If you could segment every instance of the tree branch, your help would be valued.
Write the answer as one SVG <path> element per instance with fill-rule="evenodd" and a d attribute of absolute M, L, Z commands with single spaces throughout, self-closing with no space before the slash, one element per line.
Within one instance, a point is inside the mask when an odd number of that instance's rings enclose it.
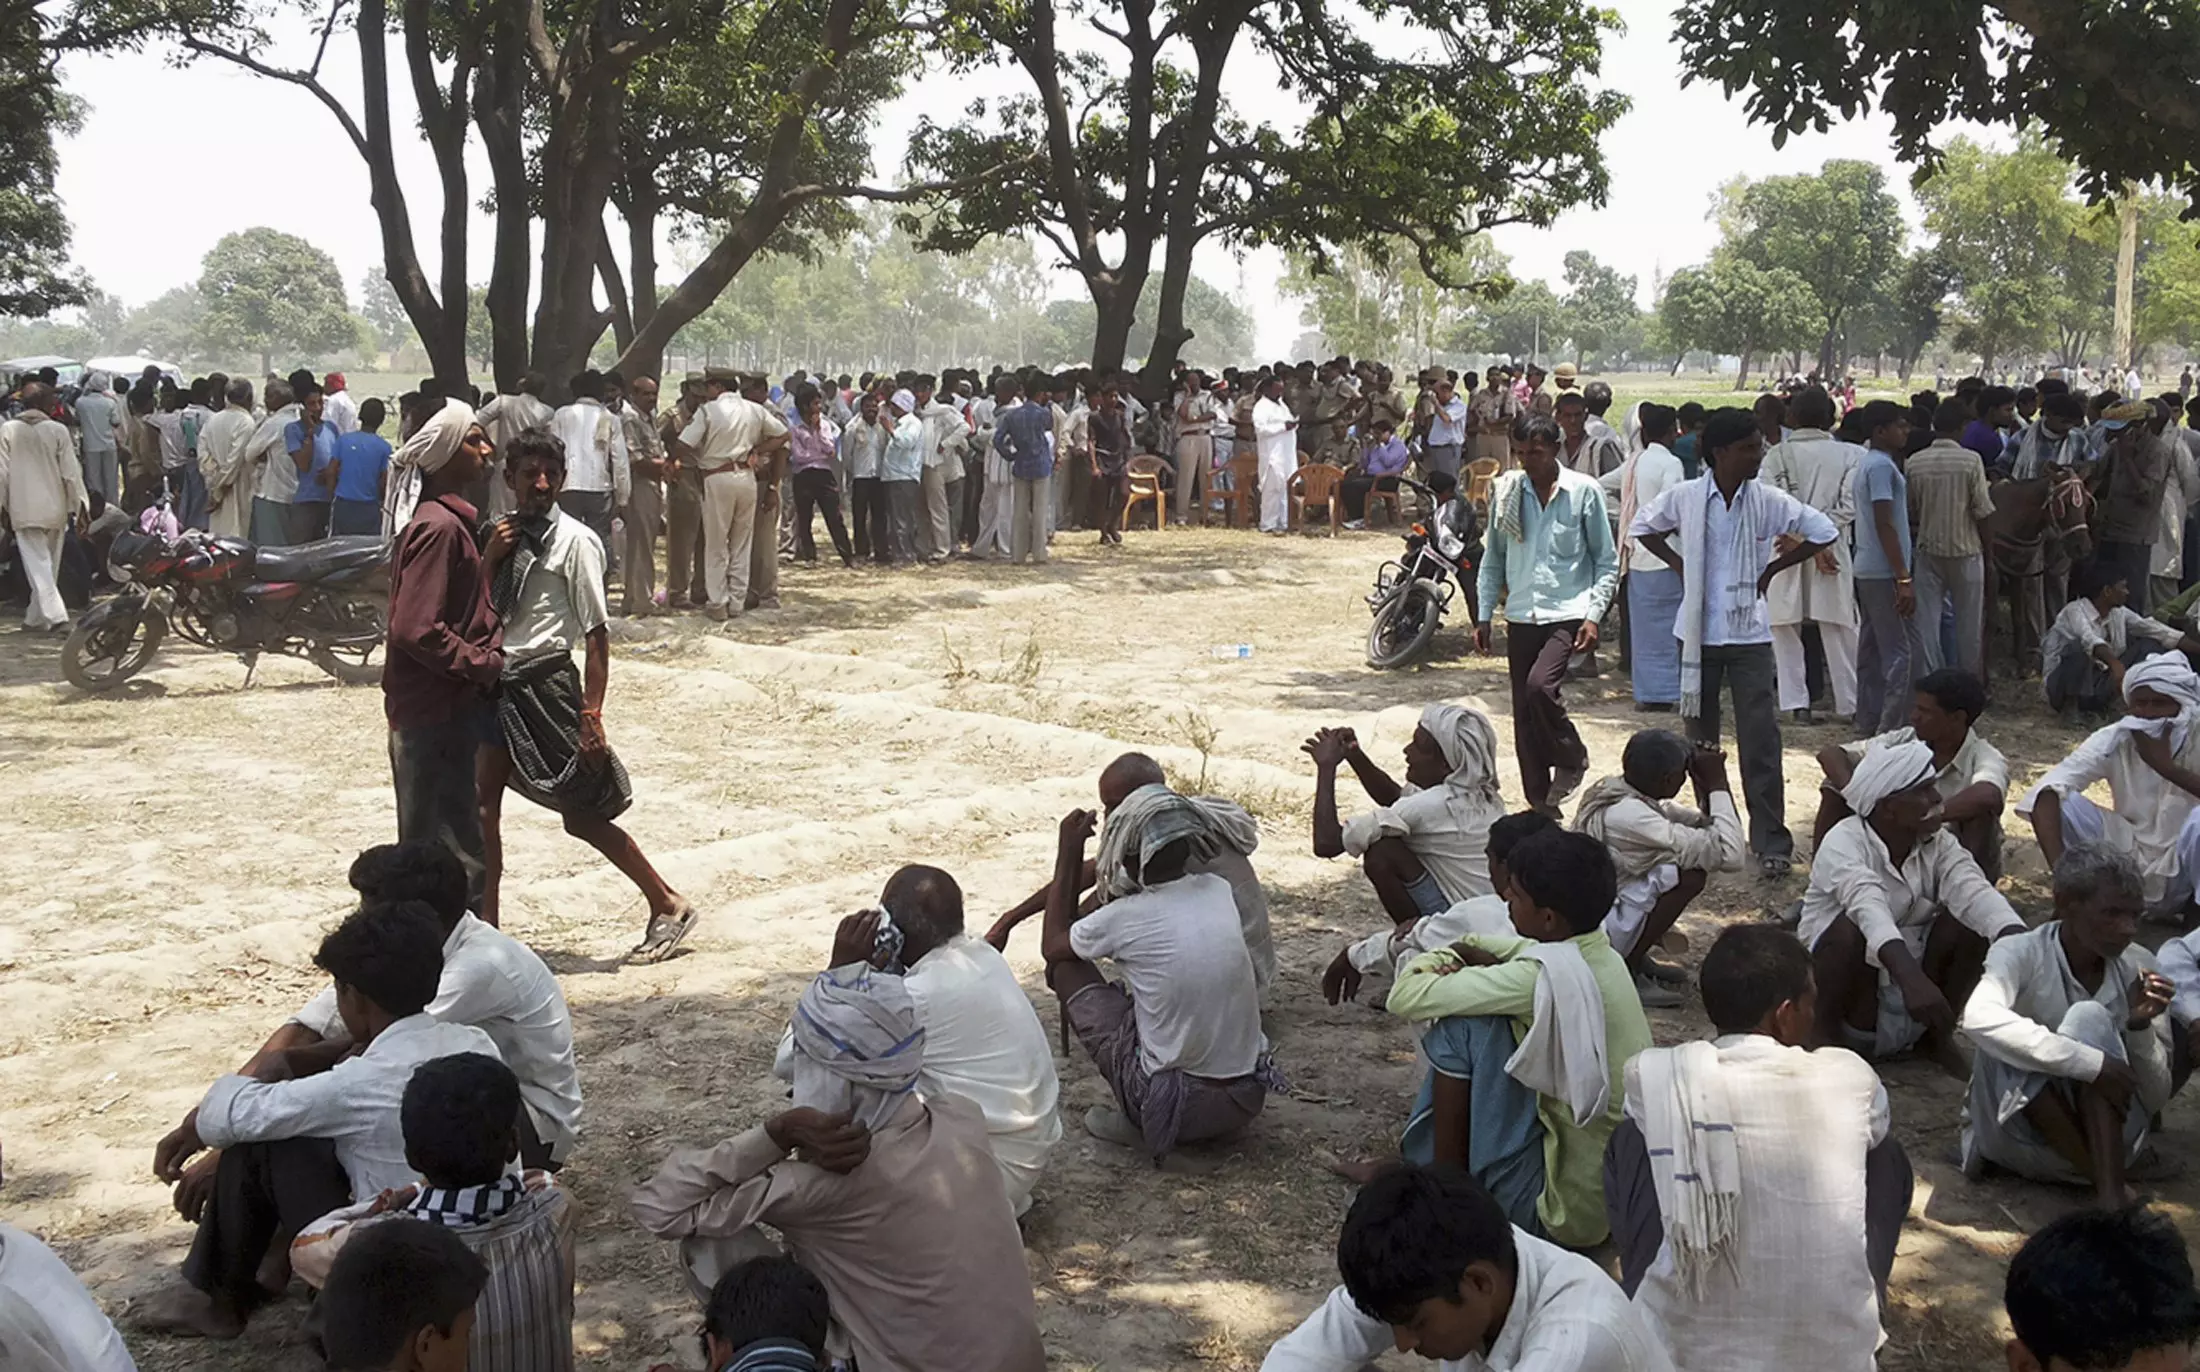
<path fill-rule="evenodd" d="M 359 154 L 364 158 L 369 157 L 370 151 L 366 138 L 350 113 L 332 93 L 311 73 L 272 67 L 245 53 L 224 48 L 187 34 L 180 40 L 187 51 L 224 60 L 267 78 L 294 85 L 306 90 L 322 103 L 337 120 Z"/>

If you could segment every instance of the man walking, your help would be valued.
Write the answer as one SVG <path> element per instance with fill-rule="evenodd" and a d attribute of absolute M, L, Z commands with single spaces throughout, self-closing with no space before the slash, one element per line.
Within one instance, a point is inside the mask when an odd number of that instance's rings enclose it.
<path fill-rule="evenodd" d="M 1824 650 L 1826 675 L 1837 715 L 1846 721 L 1855 715 L 1857 690 L 1857 626 L 1849 532 L 1858 519 L 1854 486 L 1860 450 L 1832 437 L 1833 403 L 1829 392 L 1812 386 L 1794 396 L 1789 410 L 1796 426 L 1765 458 L 1763 481 L 1805 503 L 1832 522 L 1839 534 L 1832 547 L 1776 578 L 1767 592 L 1781 710 L 1791 712 L 1798 723 L 1812 723 L 1802 629 L 1816 624 Z"/>
<path fill-rule="evenodd" d="M 1602 488 L 1594 478 L 1559 464 L 1559 424 L 1543 416 L 1527 416 L 1516 422 L 1511 443 L 1520 472 L 1508 473 L 1493 497 L 1477 596 L 1476 651 L 1487 654 L 1491 650 L 1493 617 L 1500 602 L 1505 610 L 1516 751 L 1527 804 L 1558 819 L 1564 802 L 1584 780 L 1588 754 L 1559 694 L 1573 653 L 1593 651 L 1598 641 L 1598 624 L 1618 590 L 1618 558 Z"/>
<path fill-rule="evenodd" d="M 30 593 L 24 623 L 27 630 L 67 631 L 71 621 L 56 580 L 67 530 L 88 508 L 88 497 L 69 429 L 49 416 L 57 400 L 52 387 L 36 381 L 22 390 L 23 411 L 0 427 L 0 509 L 14 529 L 17 550 Z"/>
<path fill-rule="evenodd" d="M 1670 488 L 1638 513 L 1628 533 L 1683 577 L 1682 607 L 1674 631 L 1681 642 L 1681 708 L 1691 739 L 1716 745 L 1720 737 L 1719 693 L 1723 684 L 1732 691 L 1752 847 L 1766 878 L 1784 877 L 1792 867 L 1793 841 L 1785 823 L 1781 745 L 1766 589 L 1777 574 L 1814 556 L 1838 538 L 1830 520 L 1792 497 L 1757 480 L 1764 461 L 1763 437 L 1751 412 L 1727 407 L 1709 416 L 1700 442 L 1710 465 L 1705 475 Z M 1784 553 L 1768 555 L 1784 534 L 1800 536 Z"/>
<path fill-rule="evenodd" d="M 485 855 L 477 797 L 475 755 L 478 742 L 493 725 L 488 697 L 498 684 L 505 661 L 476 534 L 477 511 L 461 494 L 481 477 L 495 451 L 470 407 L 451 399 L 408 438 L 392 462 L 410 481 L 417 472 L 419 502 L 394 533 L 383 687 L 400 841 L 438 842 L 457 857 L 468 873 L 470 905 L 480 909 L 484 891 Z"/>

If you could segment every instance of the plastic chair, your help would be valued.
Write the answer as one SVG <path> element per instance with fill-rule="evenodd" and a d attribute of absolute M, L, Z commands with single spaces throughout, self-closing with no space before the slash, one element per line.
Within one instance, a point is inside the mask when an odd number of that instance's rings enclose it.
<path fill-rule="evenodd" d="M 1155 531 L 1160 531 L 1166 528 L 1167 504 L 1160 477 L 1163 461 L 1154 455 L 1141 455 L 1133 458 L 1129 464 L 1129 494 L 1123 516 L 1123 528 L 1129 529 L 1134 514 L 1142 504 L 1150 504 L 1153 510 Z"/>
<path fill-rule="evenodd" d="M 1491 496 L 1495 477 L 1500 469 L 1497 459 L 1482 458 L 1474 460 L 1467 465 L 1469 480 L 1464 498 L 1471 504 L 1485 506 Z"/>
<path fill-rule="evenodd" d="M 1325 510 L 1331 535 L 1336 534 L 1342 518 L 1341 483 L 1345 474 L 1342 468 L 1328 463 L 1307 463 L 1292 476 L 1289 487 L 1290 524 L 1296 528 L 1305 524 L 1309 507 L 1320 507 Z"/>
<path fill-rule="evenodd" d="M 1386 522 L 1393 527 L 1402 526 L 1406 521 L 1403 502 L 1404 488 L 1387 490 L 1371 487 L 1366 495 L 1365 511 L 1368 523 L 1372 524 L 1376 507 L 1380 504 L 1388 507 L 1389 513 Z"/>
<path fill-rule="evenodd" d="M 1222 470 L 1227 471 L 1230 490 L 1210 492 L 1210 507 L 1222 509 L 1227 527 L 1252 526 L 1257 520 L 1256 488 L 1258 463 L 1254 454 L 1242 454 L 1231 458 Z"/>

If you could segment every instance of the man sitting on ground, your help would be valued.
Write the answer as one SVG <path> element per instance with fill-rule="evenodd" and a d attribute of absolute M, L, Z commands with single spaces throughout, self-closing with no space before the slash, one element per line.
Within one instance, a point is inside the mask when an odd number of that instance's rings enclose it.
<path fill-rule="evenodd" d="M 1952 1038 L 1958 1012 L 1976 983 L 1990 941 L 2023 929 L 2023 921 L 1981 872 L 1975 859 L 1941 827 L 1937 767 L 1930 744 L 1914 741 L 1866 753 L 1842 793 L 1852 815 L 1836 824 L 1815 852 L 1797 934 L 1812 951 L 1821 1039 L 1877 1061 L 1917 1047 L 1958 1078 L 1967 1070 Z"/>
<path fill-rule="evenodd" d="M 1870 752 L 1921 740 L 1932 749 L 1943 824 L 1974 859 L 1989 882 L 1997 881 L 2002 873 L 2001 817 L 2009 781 L 2008 762 L 1975 728 L 1987 704 L 1987 692 L 1977 677 L 1955 668 L 1942 668 L 1917 681 L 1910 725 L 1846 744 L 1830 744 L 1817 755 L 1826 776 L 1813 835 L 1814 853 L 1834 825 L 1853 813 L 1841 795 L 1859 762 Z"/>
<path fill-rule="evenodd" d="M 1489 1193 L 1455 1167 L 1400 1166 L 1387 1170 L 1362 1188 L 1346 1217 L 1337 1250 L 1342 1283 L 1305 1322 L 1270 1348 L 1261 1372 L 1357 1372 L 1394 1347 L 1434 1362 L 1439 1372 L 1671 1372 L 1673 1365 L 1640 1311 L 1594 1262 L 1507 1224 L 1505 1212 Z"/>
<path fill-rule="evenodd" d="M 441 1022 L 474 1025 L 489 1034 L 502 1061 L 517 1075 L 524 1105 L 518 1155 L 526 1168 L 561 1169 L 576 1139 L 582 1104 L 570 1012 L 555 975 L 531 948 L 467 912 L 464 868 L 446 847 L 417 842 L 370 847 L 355 859 L 347 877 L 365 904 L 420 901 L 434 914 L 444 934 L 441 980 L 426 1013 Z M 269 1039 L 262 1054 L 347 1038 L 333 991 L 323 990 Z"/>
<path fill-rule="evenodd" d="M 2200 654 L 2200 641 L 2174 627 L 2128 609 L 2129 586 L 2122 574 L 2099 562 L 2084 563 L 2071 574 L 2072 598 L 2051 624 L 2041 643 L 2043 696 L 2049 707 L 2061 713 L 2065 723 L 2074 723 L 2079 713 L 2099 714 L 2109 709 L 2120 693 L 2126 670 L 2146 656 L 2168 649 Z"/>
<path fill-rule="evenodd" d="M 423 1177 L 419 1185 L 393 1191 L 330 1213 L 306 1228 L 290 1246 L 294 1269 L 309 1286 L 324 1287 L 341 1250 L 389 1220 L 404 1218 L 425 1220 L 453 1230 L 491 1273 L 476 1310 L 469 1372 L 569 1372 L 573 1365 L 572 1340 L 575 1217 L 568 1196 L 545 1170 L 513 1171 L 521 1099 L 517 1080 L 506 1064 L 480 1054 L 460 1054 L 420 1064 L 406 1087 L 401 1108 L 407 1160 Z"/>
<path fill-rule="evenodd" d="M 831 1319 L 830 1300 L 822 1283 L 801 1265 L 782 1255 L 752 1258 L 729 1269 L 714 1286 L 706 1304 L 702 1341 L 707 1372 L 820 1372 L 828 1366 L 826 1348 Z"/>
<path fill-rule="evenodd" d="M 1402 787 L 1366 756 L 1350 728 L 1323 728 L 1301 746 L 1317 766 L 1312 848 L 1317 857 L 1356 856 L 1387 915 L 1400 930 L 1465 900 L 1492 892 L 1486 858 L 1489 827 L 1505 813 L 1496 770 L 1496 735 L 1486 715 L 1471 708 L 1436 703 L 1425 708 L 1403 751 L 1407 769 Z M 1336 791 L 1337 768 L 1348 763 L 1377 808 L 1344 822 L 1339 819 Z"/>
<path fill-rule="evenodd" d="M 1961 1154 L 1967 1176 L 1982 1177 L 1990 1163 L 2036 1180 L 2092 1185 L 2104 1209 L 2128 1204 L 2127 1169 L 2141 1158 L 2152 1120 L 2168 1100 L 2171 1088 L 2168 1009 L 2175 988 L 2158 972 L 2153 956 L 2134 942 L 2143 905 L 2143 876 L 2129 855 L 2100 846 L 2074 846 L 2063 854 L 2054 869 L 2054 920 L 1999 941 L 1988 953 L 1983 976 L 1965 1006 L 1960 1027 L 1976 1046 Z"/>
<path fill-rule="evenodd" d="M 2175 916 L 2180 924 L 2193 900 L 2195 872 L 2200 865 L 2200 769 L 2200 677 L 2181 657 L 2160 655 L 2130 668 L 2121 681 L 2127 716 L 2094 732 L 2066 758 L 2055 765 L 2017 808 L 2017 815 L 2029 818 L 2046 861 L 2057 863 L 2067 845 L 2098 843 L 2134 854 L 2144 874 L 2149 911 Z M 2089 786 L 2106 780 L 2111 803 L 2106 811 L 2082 794 Z"/>
<path fill-rule="evenodd" d="M 456 1053 L 497 1053 L 493 1042 L 482 1029 L 437 1021 L 425 1013 L 440 981 L 442 934 L 431 911 L 418 904 L 371 906 L 354 913 L 324 939 L 314 961 L 332 980 L 345 1040 L 262 1055 L 255 1076 L 231 1075 L 216 1080 L 201 1103 L 157 1146 L 153 1172 L 165 1182 L 179 1182 L 185 1162 L 206 1147 L 223 1149 L 178 1286 L 163 1294 L 143 1317 L 148 1329 L 226 1339 L 240 1335 L 252 1311 L 288 1288 L 288 1242 L 311 1221 L 347 1203 L 412 1183 L 418 1176 L 406 1159 L 399 1109 L 406 1084 L 419 1063 Z"/>
<path fill-rule="evenodd" d="M 0 1364 L 13 1372 L 137 1372 L 125 1342 L 100 1306 L 66 1263 L 37 1237 L 0 1220 Z"/>
<path fill-rule="evenodd" d="M 1559 826 L 1542 811 L 1528 810 L 1504 816 L 1491 825 L 1486 854 L 1490 876 L 1497 891 L 1453 904 L 1441 913 L 1423 917 L 1403 929 L 1379 931 L 1345 947 L 1327 969 L 1322 982 L 1325 999 L 1332 1005 L 1355 999 L 1364 975 L 1375 971 L 1390 976 L 1398 966 L 1422 954 L 1447 948 L 1472 933 L 1511 938 L 1513 931 L 1509 904 L 1502 892 L 1509 884 L 1507 861 L 1512 851 L 1528 838 Z"/>
<path fill-rule="evenodd" d="M 321 1341 L 328 1372 L 468 1372 L 476 1305 L 490 1274 L 455 1233 L 436 1223 L 411 1220 L 376 1227 L 338 1256 L 317 1306 Z"/>
<path fill-rule="evenodd" d="M 2200 1338 L 2200 1298 L 2186 1244 L 2171 1219 L 2159 1210 L 2136 1205 L 2109 1211 L 2081 1210 L 2061 1216 L 2034 1233 L 2011 1261 L 2005 1285 L 2005 1307 L 2015 1336 L 2005 1346 L 2009 1372 L 2070 1372 L 2071 1368 L 2106 1372 L 2182 1372 Z"/>
<path fill-rule="evenodd" d="M 1513 938 L 1471 936 L 1452 949 L 1424 955 L 1400 970 L 1387 1004 L 1392 1014 L 1417 1023 L 1430 1022 L 1421 1046 L 1429 1066 L 1401 1144 L 1408 1161 L 1460 1164 L 1491 1192 L 1516 1227 L 1573 1247 L 1590 1247 L 1608 1236 L 1600 1173 L 1605 1147 L 1622 1114 L 1623 1065 L 1653 1041 L 1631 978 L 1601 926 L 1614 904 L 1614 868 L 1602 845 L 1582 834 L 1554 830 L 1522 842 L 1507 862 Z"/>
<path fill-rule="evenodd" d="M 1679 994 L 1652 981 L 1659 969 L 1651 956 L 1688 904 L 1701 894 L 1711 871 L 1740 871 L 1747 846 L 1726 773 L 1724 754 L 1714 747 L 1695 745 L 1672 731 L 1651 728 L 1632 735 L 1622 754 L 1622 775 L 1601 779 L 1583 796 L 1572 827 L 1603 845 L 1610 855 L 1618 884 L 1615 903 L 1603 926 L 1614 950 L 1626 961 L 1645 1007 L 1670 1008 L 1681 1004 Z M 1672 800 L 1692 780 L 1699 807 L 1691 808 Z"/>
<path fill-rule="evenodd" d="M 1259 843 L 1258 824 L 1242 806 L 1218 797 L 1191 797 L 1210 830 L 1211 851 L 1188 867 L 1188 873 L 1218 875 L 1230 884 L 1247 950 L 1251 957 L 1258 988 L 1264 996 L 1275 975 L 1276 961 L 1264 888 L 1249 859 Z M 1081 889 L 1090 892 L 1081 908 L 1086 912 L 1124 893 L 1120 864 L 1120 835 L 1136 827 L 1136 814 L 1170 794 L 1161 765 L 1143 753 L 1126 753 L 1113 760 L 1100 774 L 1098 786 L 1104 820 L 1099 858 L 1086 862 Z M 1024 902 L 998 918 L 985 940 L 1004 953 L 1014 927 L 1044 910 L 1052 885 L 1051 879 Z M 1117 811 L 1136 798 L 1125 826 L 1116 825 Z"/>
<path fill-rule="evenodd" d="M 899 970 L 927 1042 L 916 1089 L 928 1099 L 952 1093 L 979 1107 L 1014 1211 L 1019 1217 L 1030 1208 L 1032 1192 L 1061 1136 L 1058 1075 L 1045 1028 L 1002 953 L 965 933 L 963 894 L 951 875 L 937 868 L 912 864 L 899 869 L 886 884 L 876 908 L 846 917 L 837 930 L 831 966 L 868 962 L 887 971 Z M 780 1043 L 774 1072 L 791 1081 L 796 1052 L 791 1027 Z"/>
<path fill-rule="evenodd" d="M 901 978 L 857 962 L 822 973 L 805 991 L 796 1010 L 793 1107 L 712 1148 L 676 1152 L 631 1197 L 634 1214 L 648 1233 L 677 1241 L 696 1297 L 705 1300 L 722 1275 L 746 1259 L 782 1251 L 757 1225 L 768 1225 L 784 1239 L 787 1253 L 822 1280 L 848 1349 L 865 1372 L 1041 1372 L 1046 1363 L 1022 1244 L 978 1108 L 952 1094 L 926 1099 L 914 1089 L 923 1066 L 926 1037 Z"/>
<path fill-rule="evenodd" d="M 1606 1161 L 1605 1199 L 1621 1263 L 1621 1281 L 1680 1368 L 1688 1372 L 1756 1372 L 1784 1367 L 1869 1372 L 1882 1337 L 1879 1310 L 1914 1185 L 1910 1163 L 1890 1131 L 1888 1097 L 1872 1068 L 1841 1047 L 1808 1050 L 1816 1034 L 1811 958 L 1785 929 L 1754 923 L 1726 928 L 1704 957 L 1700 987 L 1716 1039 L 1642 1052 L 1626 1067 L 1626 1119 L 1614 1133 Z"/>
<path fill-rule="evenodd" d="M 1210 851 L 1212 829 L 1194 801 L 1165 792 L 1120 834 L 1121 874 L 1126 892 L 1082 917 L 1076 911 L 1085 847 L 1097 821 L 1091 811 L 1071 811 L 1060 824 L 1055 884 L 1050 892 L 1042 939 L 1047 978 L 1077 1035 L 1110 1087 L 1118 1108 L 1097 1107 L 1084 1116 L 1087 1131 L 1104 1140 L 1142 1149 L 1157 1161 L 1178 1145 L 1234 1135 L 1260 1114 L 1270 1090 L 1282 1087 L 1261 1028 L 1257 988 L 1228 884 L 1215 875 L 1191 875 L 1191 865 Z M 1129 990 L 1105 980 L 1095 962 L 1113 959 Z"/>

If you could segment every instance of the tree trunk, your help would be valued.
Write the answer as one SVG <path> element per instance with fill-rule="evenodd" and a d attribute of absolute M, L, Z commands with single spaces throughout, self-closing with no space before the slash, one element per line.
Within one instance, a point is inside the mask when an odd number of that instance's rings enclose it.
<path fill-rule="evenodd" d="M 500 394 L 516 394 L 528 361 L 526 310 L 531 274 L 530 192 L 521 126 L 526 70 L 525 0 L 505 0 L 498 8 L 491 48 L 477 81 L 474 114 L 490 167 L 494 192 L 493 256 L 485 303 L 490 318 L 493 384 Z"/>
<path fill-rule="evenodd" d="M 1134 283 L 1112 273 L 1087 282 L 1096 306 L 1096 321 L 1091 360 L 1094 370 L 1103 375 L 1121 372 L 1127 355 L 1128 336 L 1136 321 L 1136 305 L 1145 274 L 1140 270 Z"/>
<path fill-rule="evenodd" d="M 1176 139 L 1176 156 L 1170 173 L 1163 271 L 1158 300 L 1155 338 L 1143 371 L 1148 390 L 1167 396 L 1169 376 L 1184 346 L 1194 338 L 1182 315 L 1191 275 L 1193 252 L 1207 230 L 1202 221 L 1202 197 L 1211 143 L 1206 137 Z M 1210 27 L 1193 38 L 1198 61 L 1197 85 L 1182 127 L 1203 130 L 1212 128 L 1219 110 L 1221 81 L 1236 34 L 1245 19 L 1242 12 L 1215 16 Z"/>
<path fill-rule="evenodd" d="M 2134 281 L 2139 212 L 2138 185 L 2127 181 L 2119 210 L 2120 228 L 2114 287 L 2114 353 L 2117 366 L 2132 366 L 2136 360 L 2134 345 Z"/>
<path fill-rule="evenodd" d="M 657 213 L 655 206 L 643 201 L 631 205 L 625 212 L 629 239 L 629 271 L 630 305 L 634 335 L 622 340 L 621 369 L 631 379 L 637 376 L 660 377 L 664 364 L 663 349 L 639 350 L 634 346 L 639 332 L 647 327 L 657 308 L 657 267 L 654 236 Z"/>
<path fill-rule="evenodd" d="M 551 392 L 563 398 L 570 377 L 586 368 L 591 348 L 610 320 L 595 304 L 598 257 L 604 241 L 603 216 L 617 164 L 618 113 L 623 97 L 623 72 L 610 70 L 596 56 L 580 57 L 580 71 L 562 74 L 564 90 L 552 99 L 551 130 L 543 145 L 543 238 L 532 352 L 533 367 L 546 375 Z"/>

